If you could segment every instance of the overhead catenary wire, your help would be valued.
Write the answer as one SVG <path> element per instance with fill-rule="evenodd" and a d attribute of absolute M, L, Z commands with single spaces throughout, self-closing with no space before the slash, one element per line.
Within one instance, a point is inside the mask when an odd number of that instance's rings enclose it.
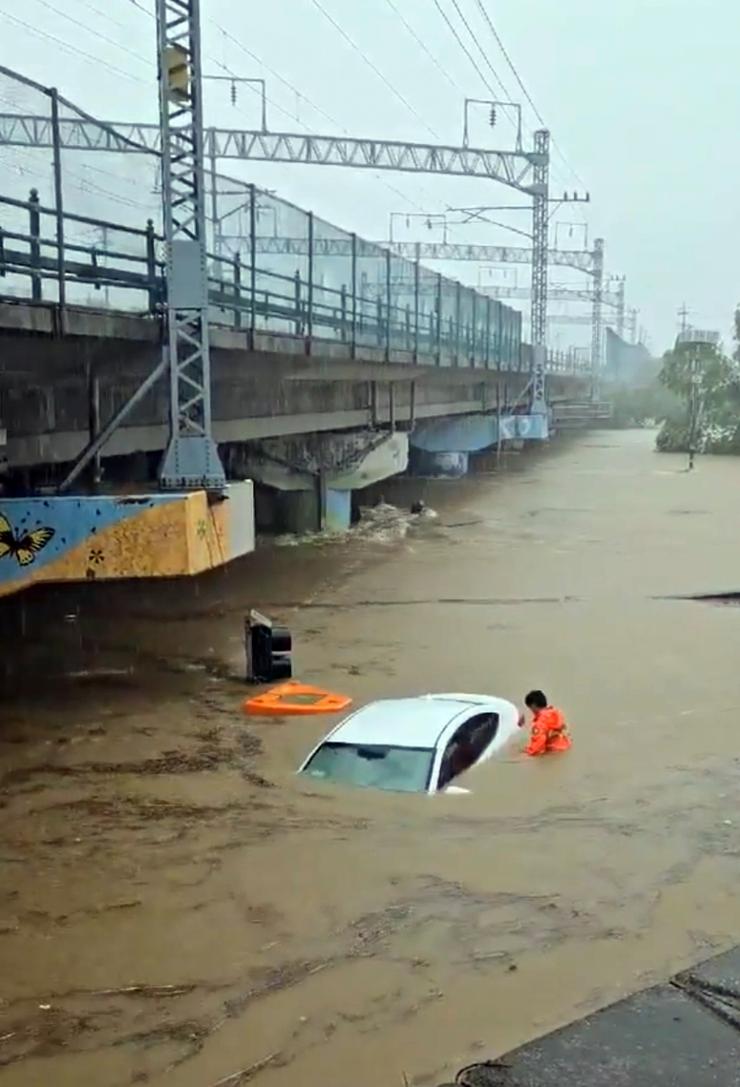
<path fill-rule="evenodd" d="M 91 35 L 131 56 L 140 64 L 147 64 L 139 53 L 135 52 L 119 41 L 97 30 L 54 5 L 47 0 L 34 0 L 38 4 L 74 25 L 82 29 Z"/>
<path fill-rule="evenodd" d="M 457 0 L 452 0 L 453 5 L 470 37 L 478 49 L 498 86 L 498 91 L 492 86 L 488 78 L 481 69 L 470 50 L 461 37 L 439 0 L 434 0 L 436 7 L 461 48 L 464 52 L 478 75 L 495 101 L 500 91 L 507 100 L 511 99 L 510 93 L 482 47 L 477 36 L 471 27 Z M 517 123 L 507 115 L 509 121 L 515 129 Z M 530 130 L 525 127 L 526 133 L 531 134 Z"/>
<path fill-rule="evenodd" d="M 517 83 L 539 122 L 545 128 L 549 127 L 531 96 L 498 31 L 485 5 L 483 0 L 476 0 L 477 5 Z M 577 171 L 571 164 L 559 146 L 556 140 L 551 136 L 551 141 L 562 160 L 579 184 L 585 187 L 585 183 Z"/>
<path fill-rule="evenodd" d="M 387 4 L 395 14 L 426 55 L 440 72 L 454 90 L 462 94 L 461 89 L 446 69 L 433 54 L 426 44 L 396 5 L 395 0 L 386 0 Z"/>
<path fill-rule="evenodd" d="M 268 64 L 256 53 L 223 27 L 220 23 L 211 18 L 211 23 L 221 32 L 225 39 L 229 41 L 305 102 L 320 115 L 346 135 L 350 135 L 349 131 L 329 113 L 275 69 Z M 398 189 L 379 174 L 375 174 L 376 179 L 397 197 L 418 211 L 424 211 L 423 207 L 412 198 Z M 307 126 L 299 122 L 304 131 L 309 131 Z M 425 192 L 424 188 L 419 186 L 420 192 Z"/>
<path fill-rule="evenodd" d="M 243 53 L 262 67 L 276 79 L 309 105 L 313 110 L 345 134 L 350 135 L 346 127 L 342 125 L 324 109 L 279 72 L 268 64 L 253 50 L 247 46 L 213 17 L 209 17 L 209 21 L 222 35 L 224 39 L 230 42 Z M 414 199 L 396 187 L 380 174 L 375 174 L 376 178 L 385 188 L 417 211 L 424 212 L 426 209 Z M 352 44 L 382 79 L 398 94 L 383 74 L 364 55 L 334 19 L 317 3 L 325 15 Z M 127 0 L 139 10 L 153 18 L 154 14 L 139 0 Z M 291 114 L 268 97 L 269 104 L 284 115 L 293 118 Z M 439 141 L 440 136 L 428 126 L 409 103 L 410 108 L 433 135 Z M 214 64 L 228 72 L 229 67 L 214 60 Z M 418 186 L 419 192 L 430 196 L 423 186 Z M 305 124 L 300 124 L 304 131 L 309 131 Z M 389 0 L 390 6 L 397 10 L 394 4 Z M 259 93 L 256 89 L 252 88 L 255 94 Z M 421 46 L 420 39 L 414 35 Z M 460 90 L 454 82 L 455 89 Z"/>
<path fill-rule="evenodd" d="M 138 0 L 128 0 L 132 5 L 151 17 L 154 18 L 154 12 L 149 9 L 142 3 Z"/>
<path fill-rule="evenodd" d="M 91 3 L 90 0 L 83 0 L 84 6 L 100 17 L 104 18 L 125 32 L 127 27 L 122 23 L 108 12 Z"/>
<path fill-rule="evenodd" d="M 219 23 L 211 17 L 210 21 L 223 36 L 277 79 L 303 100 L 313 109 L 331 123 L 339 128 L 346 134 L 349 133 L 334 118 L 276 70 L 269 65 Z M 423 210 L 419 204 L 385 180 L 376 175 L 388 190 L 417 210 Z M 292 120 L 297 120 L 293 115 L 271 99 L 266 98 L 270 106 Z M 138 0 L 129 0 L 137 9 L 154 19 L 154 13 L 148 9 Z M 215 65 L 230 74 L 234 74 L 225 63 L 212 60 Z M 251 88 L 255 94 L 261 93 L 255 88 Z M 304 130 L 308 131 L 307 126 L 301 125 Z"/>
<path fill-rule="evenodd" d="M 441 137 L 423 118 L 415 108 L 356 43 L 340 24 L 323 6 L 319 0 L 311 0 L 311 2 L 331 24 L 343 38 L 361 57 L 366 64 L 414 117 L 433 135 L 435 139 L 441 142 Z"/>
<path fill-rule="evenodd" d="M 100 66 L 100 58 L 65 41 L 58 36 L 42 30 L 28 23 L 5 11 L 0 11 L 0 16 L 19 26 L 29 32 L 37 36 L 53 42 L 61 49 L 80 56 Z M 111 63 L 106 63 L 107 70 L 135 82 L 146 84 L 146 80 Z"/>
<path fill-rule="evenodd" d="M 483 83 L 495 99 L 498 93 L 493 87 L 469 48 L 463 40 L 447 12 L 442 5 L 441 0 L 434 0 L 436 8 L 460 47 Z M 504 95 L 507 99 L 511 97 L 510 93 L 489 60 L 468 20 L 463 13 L 458 0 L 451 0 L 470 36 L 483 56 Z M 584 183 L 577 173 L 567 160 L 551 136 L 552 143 L 569 172 L 585 187 Z M 547 128 L 538 111 L 536 115 L 543 126 Z"/>
<path fill-rule="evenodd" d="M 295 120 L 294 116 L 286 109 L 265 94 L 265 99 L 272 109 L 276 110 L 290 120 Z M 241 78 L 228 65 L 221 61 L 213 60 L 212 63 L 226 73 L 226 75 L 236 79 Z M 262 91 L 248 82 L 246 85 L 249 91 L 255 95 L 261 97 Z M 248 118 L 244 111 L 240 111 L 242 115 Z"/>
<path fill-rule="evenodd" d="M 504 97 L 508 97 L 508 92 L 484 49 L 482 47 L 478 38 L 473 31 L 459 3 L 459 0 L 452 0 L 452 3 L 460 19 L 484 60 L 500 90 Z M 494 96 L 498 92 L 493 92 Z"/>
<path fill-rule="evenodd" d="M 463 51 L 480 79 L 494 97 L 496 93 L 490 84 L 487 78 L 481 69 L 472 53 L 461 37 L 446 11 L 439 0 L 434 0 L 434 3 L 439 13 L 460 47 Z"/>

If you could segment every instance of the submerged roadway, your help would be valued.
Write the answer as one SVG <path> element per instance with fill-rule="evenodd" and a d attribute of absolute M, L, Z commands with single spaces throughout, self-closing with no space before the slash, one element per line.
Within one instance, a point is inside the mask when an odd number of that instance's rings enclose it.
<path fill-rule="evenodd" d="M 452 483 L 399 483 L 384 496 L 406 506 L 420 496 L 440 514 L 436 520 L 376 516 L 346 541 L 268 548 L 191 583 L 46 587 L 2 605 L 5 693 L 0 734 L 2 888 L 0 892 L 0 1084 L 4 1087 L 150 1084 L 155 1087 L 386 1085 L 441 1083 L 462 1065 L 501 1053 L 737 943 L 740 934 L 737 704 L 738 609 L 675 599 L 675 595 L 740 588 L 740 461 L 703 457 L 690 475 L 682 459 L 654 454 L 651 433 L 600 431 L 518 458 L 507 472 Z M 444 689 L 489 691 L 519 702 L 527 689 L 540 686 L 569 713 L 575 745 L 566 756 L 528 761 L 515 749 L 467 774 L 471 795 L 430 797 L 333 790 L 297 778 L 292 771 L 330 723 L 322 719 L 249 722 L 241 715 L 242 616 L 251 605 L 285 620 L 294 632 L 298 676 L 363 699 Z"/>

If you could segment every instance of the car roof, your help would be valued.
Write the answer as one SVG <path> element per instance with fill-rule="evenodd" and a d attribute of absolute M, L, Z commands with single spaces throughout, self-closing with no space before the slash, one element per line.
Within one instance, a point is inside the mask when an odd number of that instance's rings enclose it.
<path fill-rule="evenodd" d="M 462 695 L 431 695 L 374 701 L 357 710 L 341 723 L 325 740 L 332 742 L 354 744 L 373 744 L 430 749 L 434 748 L 445 729 L 459 717 L 474 709 L 499 713 L 510 704 L 501 699 Z"/>

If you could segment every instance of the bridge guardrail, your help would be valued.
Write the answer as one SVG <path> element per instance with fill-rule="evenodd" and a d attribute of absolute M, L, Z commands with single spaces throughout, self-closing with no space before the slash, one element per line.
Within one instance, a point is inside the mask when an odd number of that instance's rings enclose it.
<path fill-rule="evenodd" d="M 301 338 L 309 355 L 316 340 L 345 343 L 350 357 L 363 347 L 378 349 L 389 359 L 396 352 L 446 365 L 530 372 L 530 356 L 521 338 L 521 314 L 501 302 L 340 228 L 250 183 L 218 174 L 213 163 L 207 174 L 209 277 L 212 322 L 253 332 L 284 332 Z M 47 117 L 53 139 L 52 172 L 48 168 L 48 151 L 27 151 L 18 173 L 4 171 L 0 188 L 0 298 L 23 298 L 58 305 L 63 326 L 65 306 L 84 305 L 157 315 L 165 291 L 157 153 L 132 143 L 133 155 L 104 151 L 86 153 L 60 148 L 59 119 L 77 118 L 108 131 L 108 127 L 50 89 L 0 65 L 0 96 L 16 105 L 20 125 L 30 116 Z M 571 356 L 551 355 L 547 366 L 551 373 L 580 374 L 587 368 Z M 23 180 L 30 174 L 40 178 L 30 194 Z"/>

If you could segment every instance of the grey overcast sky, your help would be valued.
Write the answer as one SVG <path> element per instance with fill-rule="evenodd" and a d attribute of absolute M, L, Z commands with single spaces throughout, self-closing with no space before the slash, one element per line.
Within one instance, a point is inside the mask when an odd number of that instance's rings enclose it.
<path fill-rule="evenodd" d="M 563 208 L 554 216 L 559 247 L 581 245 L 586 220 L 589 240 L 605 237 L 608 272 L 627 274 L 628 305 L 637 306 L 655 353 L 666 349 L 676 332 L 678 306 L 685 300 L 693 324 L 729 331 L 738 294 L 735 265 L 740 209 L 736 194 L 740 152 L 736 136 L 740 90 L 736 61 L 740 29 L 740 2 L 736 0 L 417 0 L 200 0 L 207 71 L 267 78 L 270 128 L 459 143 L 464 96 L 487 98 L 491 94 L 440 14 L 441 7 L 474 56 L 482 73 L 503 98 L 494 71 L 512 99 L 523 99 L 514 77 L 482 14 L 486 9 L 534 102 L 568 161 L 554 153 L 552 189 L 590 189 L 591 205 Z M 97 116 L 121 120 L 156 119 L 153 0 L 0 0 L 0 55 L 2 62 L 61 92 Z M 372 237 L 387 237 L 390 211 L 437 211 L 448 205 L 512 202 L 505 189 L 483 182 L 300 167 L 229 164 L 227 171 L 252 179 L 341 226 Z M 226 86 L 209 84 L 206 96 L 206 123 L 249 128 L 260 123 L 256 97 L 243 89 L 232 107 Z M 474 116 L 471 144 L 511 147 L 512 129 L 503 116 L 492 133 L 484 110 Z M 453 239 L 517 244 L 517 236 L 492 226 L 456 227 Z M 437 239 L 417 221 L 398 219 L 398 237 Z M 565 327 L 552 330 L 558 344 L 585 342 L 586 329 Z M 8 150 L 0 153 L 0 182 L 25 160 Z M 443 270 L 474 284 L 481 272 L 459 264 Z M 526 270 L 517 272 L 482 272 L 502 282 L 526 283 Z M 520 229 L 528 229 L 528 214 L 505 212 L 501 216 Z M 20 104 L 3 80 L 1 109 Z M 525 124 L 529 133 L 539 122 L 525 102 Z M 554 280 L 581 283 L 580 279 L 553 271 Z M 327 16 L 334 20 L 358 47 L 354 49 Z"/>

